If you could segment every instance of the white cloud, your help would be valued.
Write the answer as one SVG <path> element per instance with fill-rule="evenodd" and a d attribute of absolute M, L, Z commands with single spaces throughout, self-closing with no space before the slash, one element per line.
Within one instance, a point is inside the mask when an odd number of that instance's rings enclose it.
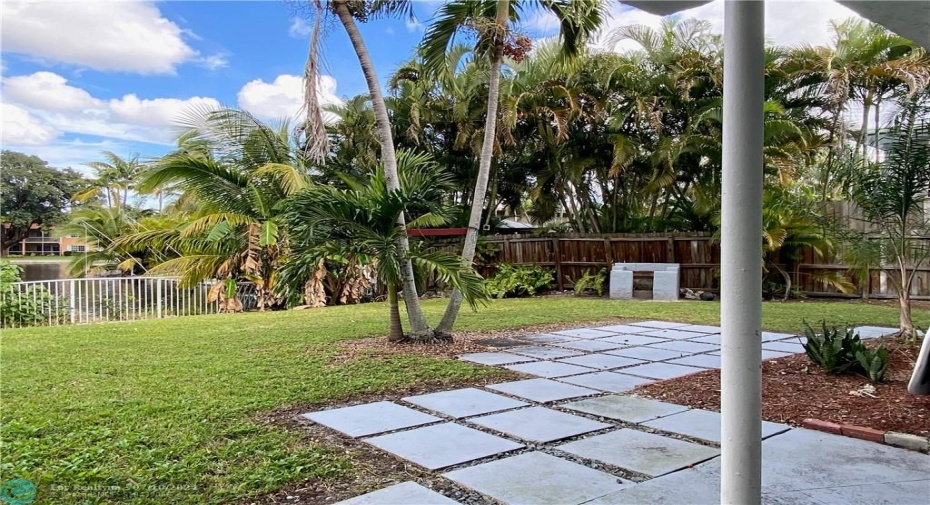
<path fill-rule="evenodd" d="M 158 74 L 173 73 L 177 65 L 197 57 L 198 53 L 185 42 L 184 36 L 190 34 L 171 21 L 163 17 L 154 3 L 148 1 L 134 2 L 106 2 L 71 0 L 70 1 L 38 2 L 3 1 L 2 6 L 3 26 L 1 42 L 4 51 L 28 55 L 41 61 L 70 64 L 101 70 L 134 72 L 144 74 Z"/>
<path fill-rule="evenodd" d="M 109 151 L 122 155 L 127 155 L 138 152 L 139 146 L 124 142 L 109 140 L 96 141 L 66 140 L 58 140 L 51 144 L 38 146 L 22 145 L 7 145 L 3 147 L 37 156 L 48 162 L 50 166 L 57 168 L 72 168 L 81 172 L 88 176 L 93 175 L 93 170 L 86 164 L 100 159 L 100 152 Z M 144 155 L 151 156 L 163 154 L 170 149 L 166 147 L 161 150 L 150 151 L 148 146 Z"/>
<path fill-rule="evenodd" d="M 218 53 L 208 56 L 200 57 L 195 60 L 198 65 L 211 71 L 227 67 L 229 64 L 229 60 L 225 54 Z"/>
<path fill-rule="evenodd" d="M 768 38 L 774 44 L 792 46 L 801 44 L 824 45 L 829 43 L 832 36 L 828 24 L 830 20 L 839 20 L 859 16 L 849 9 L 831 0 L 768 0 L 765 7 L 766 25 L 765 31 Z M 662 18 L 625 5 L 615 4 L 611 9 L 612 17 L 605 24 L 598 45 L 603 44 L 605 34 L 618 27 L 633 24 L 642 24 L 656 28 L 660 26 Z M 709 21 L 715 33 L 723 33 L 723 0 L 716 1 L 675 14 L 681 18 L 694 18 Z M 620 51 L 636 47 L 635 43 L 624 41 L 615 48 Z"/>
<path fill-rule="evenodd" d="M 36 145 L 48 143 L 54 140 L 59 132 L 66 132 L 104 137 L 123 140 L 171 144 L 176 136 L 173 126 L 179 114 L 191 107 L 220 107 L 219 102 L 213 98 L 195 97 L 185 99 L 167 98 L 141 99 L 133 93 L 117 99 L 103 100 L 94 97 L 85 90 L 68 84 L 64 77 L 50 72 L 37 72 L 32 74 L 5 78 L 3 82 L 4 121 L 6 126 L 8 107 L 10 116 L 8 137 L 20 139 L 9 143 Z"/>
<path fill-rule="evenodd" d="M 191 108 L 204 109 L 215 109 L 220 107 L 220 103 L 215 98 L 195 97 L 186 99 L 168 98 L 140 99 L 134 94 L 128 94 L 121 98 L 110 100 L 108 106 L 114 118 L 122 122 L 135 125 L 156 126 L 168 126 L 174 124 L 180 115 Z"/>
<path fill-rule="evenodd" d="M 288 74 L 284 74 L 276 77 L 273 82 L 269 83 L 261 79 L 254 80 L 244 85 L 237 94 L 238 103 L 240 107 L 249 111 L 262 119 L 279 119 L 285 117 L 293 118 L 304 115 L 302 111 L 304 86 L 302 77 Z M 336 80 L 329 75 L 320 76 L 319 99 L 322 105 L 343 103 L 341 99 L 336 95 Z"/>
<path fill-rule="evenodd" d="M 3 79 L 3 90 L 4 100 L 15 102 L 27 106 L 52 111 L 76 111 L 91 108 L 97 108 L 101 107 L 101 102 L 90 95 L 86 90 L 68 85 L 66 78 L 51 72 L 40 71 L 32 74 L 11 77 Z"/>
<path fill-rule="evenodd" d="M 27 110 L 8 103 L 0 103 L 0 111 L 2 111 L 2 129 L 0 129 L 0 143 L 5 147 L 12 145 L 36 146 L 46 144 L 57 138 L 60 133 L 56 129 L 32 116 Z"/>
<path fill-rule="evenodd" d="M 291 38 L 304 38 L 309 36 L 312 32 L 312 27 L 303 19 L 299 17 L 292 18 L 288 33 Z"/>
<path fill-rule="evenodd" d="M 408 31 L 411 32 L 424 31 L 425 28 L 422 22 L 415 18 L 406 18 L 405 21 L 405 25 Z"/>

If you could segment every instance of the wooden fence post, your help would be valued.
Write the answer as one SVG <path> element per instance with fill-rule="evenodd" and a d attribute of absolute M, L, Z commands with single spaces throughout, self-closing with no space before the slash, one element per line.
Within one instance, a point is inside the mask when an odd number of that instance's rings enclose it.
<path fill-rule="evenodd" d="M 564 283 L 562 271 L 561 256 L 559 245 L 559 238 L 555 236 L 552 240 L 553 248 L 553 254 L 555 261 L 557 279 L 557 286 L 560 291 L 564 291 Z"/>
<path fill-rule="evenodd" d="M 607 264 L 608 272 L 612 268 L 614 261 L 614 257 L 613 253 L 612 244 L 609 237 L 604 237 L 605 256 L 605 260 Z"/>
<path fill-rule="evenodd" d="M 675 263 L 675 254 L 674 237 L 668 237 L 667 242 L 666 255 L 667 259 L 666 263 Z"/>

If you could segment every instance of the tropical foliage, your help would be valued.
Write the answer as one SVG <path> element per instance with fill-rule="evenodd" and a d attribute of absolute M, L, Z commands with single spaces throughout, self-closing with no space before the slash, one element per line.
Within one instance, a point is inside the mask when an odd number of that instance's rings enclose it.
<path fill-rule="evenodd" d="M 214 280 L 216 299 L 235 300 L 237 282 L 255 283 L 261 308 L 309 307 L 386 298 L 391 302 L 392 337 L 400 339 L 400 300 L 405 304 L 410 335 L 419 340 L 448 333 L 456 317 L 455 298 L 434 333 L 418 304 L 426 284 L 463 291 L 466 301 L 477 302 L 485 291 L 472 269 L 479 233 L 493 231 L 502 217 L 534 222 L 541 229 L 586 233 L 703 231 L 719 230 L 722 153 L 723 41 L 707 22 L 672 18 L 657 27 L 626 26 L 601 35 L 597 49 L 590 42 L 602 19 L 601 2 L 450 1 L 441 7 L 414 55 L 381 81 L 357 25 L 382 16 L 410 16 L 409 1 L 308 1 L 314 28 L 306 68 L 306 112 L 300 121 L 267 124 L 240 110 L 192 110 L 174 152 L 152 161 L 106 153 L 83 197 L 86 209 L 75 211 L 69 230 L 89 234 L 97 251 L 75 259 L 75 271 L 90 271 L 92 267 L 177 274 L 187 283 Z M 826 262 L 851 250 L 846 239 L 853 236 L 824 214 L 829 201 L 854 200 L 887 235 L 861 251 L 859 265 L 887 268 L 904 293 L 923 254 L 912 238 L 925 231 L 926 163 L 920 151 L 927 141 L 885 142 L 921 127 L 927 115 L 925 90 L 930 83 L 930 60 L 924 50 L 876 25 L 854 20 L 831 23 L 832 43 L 819 47 L 767 47 L 765 60 L 764 145 L 764 233 L 759 242 L 768 296 L 791 297 L 797 264 L 811 251 Z M 352 42 L 369 91 L 323 110 L 316 96 L 319 72 L 319 42 L 326 19 L 337 20 Z M 458 263 L 410 235 L 409 228 L 468 227 L 469 234 Z M 560 36 L 534 47 L 519 25 L 535 7 L 559 18 Z M 159 212 L 139 211 L 128 204 L 132 194 L 159 195 Z M 819 280 L 842 292 L 854 287 L 843 272 L 821 275 Z M 881 122 L 893 110 L 900 119 L 890 125 Z M 493 294 L 521 291 L 504 287 Z M 619 43 L 628 50 L 608 50 Z"/>

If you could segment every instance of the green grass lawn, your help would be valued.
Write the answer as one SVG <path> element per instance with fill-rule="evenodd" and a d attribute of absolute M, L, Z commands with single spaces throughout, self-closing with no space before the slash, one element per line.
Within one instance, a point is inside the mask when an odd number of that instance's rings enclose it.
<path fill-rule="evenodd" d="M 266 412 L 428 382 L 450 382 L 492 376 L 495 370 L 446 359 L 396 356 L 327 367 L 339 341 L 383 334 L 387 313 L 383 303 L 312 310 L 205 316 L 126 323 L 4 330 L 0 342 L 2 413 L 0 479 L 23 477 L 39 485 L 39 503 L 224 503 L 263 493 L 312 477 L 338 477 L 352 471 L 352 462 L 324 447 L 310 444 L 298 432 L 260 422 L 255 417 Z M 665 319 L 707 324 L 719 323 L 719 304 L 703 302 L 662 303 L 612 302 L 601 299 L 547 298 L 496 301 L 476 313 L 462 312 L 459 330 L 501 329 L 543 323 L 590 321 L 611 318 Z M 898 313 L 893 308 L 852 303 L 766 303 L 764 311 L 765 329 L 797 331 L 803 319 L 855 324 L 896 325 Z M 429 316 L 437 321 L 445 304 L 441 299 L 424 303 Z M 929 311 L 915 311 L 915 320 L 922 328 L 930 324 Z"/>

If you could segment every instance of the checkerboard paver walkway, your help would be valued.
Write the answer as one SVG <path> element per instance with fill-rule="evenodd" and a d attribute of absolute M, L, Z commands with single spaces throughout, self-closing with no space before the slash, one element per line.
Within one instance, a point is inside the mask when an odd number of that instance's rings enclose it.
<path fill-rule="evenodd" d="M 519 371 L 534 378 L 404 398 L 402 402 L 380 402 L 302 414 L 304 418 L 346 434 L 436 473 L 461 489 L 487 497 L 490 503 L 536 504 L 551 503 L 568 504 L 677 503 L 684 496 L 692 503 L 715 503 L 719 496 L 719 414 L 639 397 L 630 393 L 636 385 L 687 375 L 720 366 L 720 327 L 665 321 L 647 321 L 628 324 L 566 330 L 515 338 L 526 346 L 459 356 L 462 360 Z M 849 487 L 848 474 L 828 456 L 863 442 L 767 422 L 762 425 L 766 456 L 788 450 L 804 464 L 820 466 L 817 490 L 804 488 L 804 481 L 778 472 L 793 462 L 778 462 L 764 490 L 766 503 L 839 504 L 872 493 L 871 488 Z M 903 505 L 913 502 L 912 488 L 930 489 L 930 457 L 884 446 L 856 450 L 883 465 L 882 480 L 873 488 L 886 490 L 883 496 Z M 339 505 L 375 505 L 405 502 L 448 504 L 458 502 L 414 482 L 404 482 L 348 500 Z M 764 331 L 761 337 L 768 357 L 781 357 L 800 348 L 798 336 Z M 863 338 L 879 336 L 890 329 L 866 327 Z M 806 441 L 802 448 L 784 448 L 787 443 L 795 438 Z M 682 481 L 693 487 L 694 493 L 681 496 Z"/>

